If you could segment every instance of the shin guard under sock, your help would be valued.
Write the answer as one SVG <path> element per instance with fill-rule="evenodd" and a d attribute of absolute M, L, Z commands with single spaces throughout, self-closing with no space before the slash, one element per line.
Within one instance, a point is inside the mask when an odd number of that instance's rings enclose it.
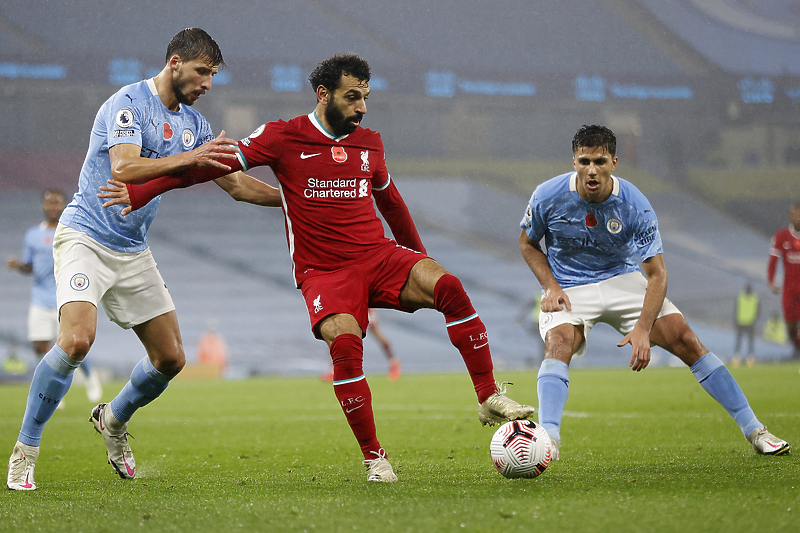
<path fill-rule="evenodd" d="M 569 387 L 568 364 L 556 359 L 545 359 L 541 364 L 537 380 L 537 390 L 539 402 L 539 423 L 547 432 L 551 439 L 561 440 L 560 429 L 564 410 L 568 397 Z"/>
<path fill-rule="evenodd" d="M 454 276 L 450 274 L 445 274 L 437 282 L 434 289 L 434 307 L 444 315 L 448 334 L 451 342 L 459 351 L 466 365 L 478 397 L 479 403 L 483 403 L 496 389 L 495 380 L 493 374 L 493 367 L 486 328 L 473 307 L 460 281 Z"/>
<path fill-rule="evenodd" d="M 382 448 L 377 438 L 372 406 L 371 392 L 367 383 L 363 370 L 363 346 L 361 338 L 352 334 L 343 334 L 336 337 L 331 344 L 330 349 L 333 365 L 333 380 L 334 391 L 351 429 L 359 444 L 365 459 L 373 459 L 374 455 L 369 452 L 377 452 Z"/>
<path fill-rule="evenodd" d="M 746 438 L 753 430 L 763 427 L 756 417 L 745 396 L 738 384 L 719 358 L 710 352 L 699 359 L 690 369 L 702 387 L 717 401 L 723 406 L 737 424 Z"/>
<path fill-rule="evenodd" d="M 54 345 L 51 349 L 41 360 L 37 366 L 31 383 L 21 430 L 18 439 L 22 443 L 31 446 L 39 446 L 44 427 L 53 414 L 58 405 L 68 390 L 72 382 L 74 370 L 80 366 L 80 362 L 72 360 L 58 345 Z"/>
<path fill-rule="evenodd" d="M 123 423 L 128 422 L 137 409 L 150 403 L 164 391 L 172 378 L 158 371 L 146 355 L 133 369 L 130 380 L 121 391 L 109 404 L 111 411 L 116 419 Z"/>

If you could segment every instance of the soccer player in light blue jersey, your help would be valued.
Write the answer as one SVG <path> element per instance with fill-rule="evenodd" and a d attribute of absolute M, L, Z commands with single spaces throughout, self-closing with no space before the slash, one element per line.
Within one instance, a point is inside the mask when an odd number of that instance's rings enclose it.
<path fill-rule="evenodd" d="M 791 445 L 770 433 L 756 417 L 740 387 L 718 357 L 704 347 L 681 313 L 666 297 L 667 275 L 656 215 L 644 195 L 630 183 L 611 174 L 617 164 L 615 135 L 606 127 L 593 125 L 581 127 L 572 141 L 574 171 L 554 178 L 539 185 L 533 194 L 521 223 L 520 247 L 523 257 L 543 288 L 539 323 L 540 333 L 545 342 L 545 357 L 538 374 L 539 419 L 554 443 L 554 457 L 559 459 L 561 443 L 560 427 L 569 389 L 568 367 L 573 357 L 582 357 L 586 351 L 586 340 L 595 322 L 606 322 L 624 335 L 618 346 L 632 345 L 629 367 L 639 372 L 649 365 L 651 344 L 660 346 L 676 356 L 687 365 L 703 388 L 727 410 L 758 454 L 773 455 L 789 453 Z"/>
<path fill-rule="evenodd" d="M 73 372 L 80 365 L 95 339 L 98 304 L 102 304 L 108 317 L 123 328 L 133 328 L 148 354 L 134 368 L 130 380 L 111 402 L 94 407 L 90 420 L 105 439 L 109 463 L 122 478 L 135 477 L 135 463 L 127 438 L 127 423 L 135 411 L 158 397 L 185 365 L 185 356 L 174 305 L 147 245 L 146 234 L 161 199 L 153 199 L 148 205 L 123 219 L 121 205 L 103 209 L 98 194 L 110 179 L 123 183 L 143 183 L 160 176 L 173 175 L 192 168 L 211 167 L 230 170 L 224 161 L 235 159 L 236 141 L 224 137 L 224 131 L 215 139 L 205 118 L 191 107 L 212 85 L 212 77 L 224 62 L 217 43 L 202 29 L 190 28 L 177 33 L 167 47 L 165 67 L 156 77 L 123 87 L 101 106 L 92 128 L 88 152 L 80 174 L 79 190 L 62 214 L 53 240 L 60 326 L 56 344 L 44 357 L 34 373 L 19 437 L 9 462 L 7 487 L 17 490 L 35 490 L 34 469 L 44 426 L 71 384 Z M 224 178 L 234 181 L 250 178 L 238 173 Z M 238 200 L 234 193 L 236 182 L 222 187 Z"/>
<path fill-rule="evenodd" d="M 25 274 L 32 274 L 33 280 L 27 325 L 28 338 L 36 355 L 41 359 L 52 348 L 58 334 L 58 313 L 56 301 L 56 285 L 54 276 L 53 237 L 61 214 L 66 204 L 64 193 L 57 189 L 47 189 L 42 193 L 41 204 L 45 219 L 41 223 L 28 229 L 25 234 L 23 255 L 21 260 L 14 257 L 9 258 L 7 263 L 8 269 Z M 95 403 L 99 401 L 102 395 L 102 386 L 96 372 L 92 371 L 89 363 L 85 360 L 81 367 L 86 379 L 86 393 L 90 401 Z M 63 401 L 58 407 L 63 407 Z"/>

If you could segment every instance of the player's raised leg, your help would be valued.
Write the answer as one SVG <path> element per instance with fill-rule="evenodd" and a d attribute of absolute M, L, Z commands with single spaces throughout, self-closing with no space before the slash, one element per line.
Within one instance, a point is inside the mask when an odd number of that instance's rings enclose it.
<path fill-rule="evenodd" d="M 704 347 L 681 314 L 675 313 L 658 318 L 651 332 L 651 342 L 666 349 L 681 359 L 690 369 L 701 386 L 728 412 L 757 453 L 767 455 L 778 455 L 790 453 L 790 444 L 772 435 L 757 418 L 739 385 L 718 357 Z"/>
<path fill-rule="evenodd" d="M 61 307 L 61 324 L 57 342 L 44 356 L 35 370 L 28 396 L 22 425 L 14 451 L 9 461 L 7 485 L 10 489 L 21 490 L 32 490 L 36 488 L 33 475 L 42 434 L 45 426 L 71 385 L 74 371 L 80 366 L 82 360 L 88 352 L 95 338 L 97 309 L 90 302 L 70 302 Z"/>
<path fill-rule="evenodd" d="M 395 482 L 397 478 L 377 438 L 372 405 L 372 396 L 363 369 L 363 349 L 361 328 L 353 315 L 340 313 L 328 316 L 319 323 L 320 336 L 328 343 L 333 365 L 333 383 L 334 391 L 352 431 L 358 442 L 364 457 L 364 463 L 368 470 L 368 481 L 387 482 Z"/>
<path fill-rule="evenodd" d="M 470 375 L 480 404 L 479 411 L 479 419 L 483 425 L 492 425 L 510 420 L 527 418 L 534 412 L 533 407 L 519 404 L 506 396 L 494 379 L 493 366 L 486 328 L 473 306 L 459 279 L 430 258 L 425 258 L 416 263 L 410 271 L 407 282 L 400 295 L 400 300 L 403 305 L 410 308 L 434 308 L 444 315 L 449 339 L 461 354 Z"/>
<path fill-rule="evenodd" d="M 100 404 L 93 409 L 90 418 L 97 432 L 103 436 L 107 447 L 108 461 L 120 477 L 127 479 L 135 477 L 135 462 L 128 441 L 127 424 L 137 409 L 148 404 L 158 397 L 167 388 L 169 381 L 181 371 L 185 364 L 185 356 L 175 311 L 171 311 L 133 327 L 148 353 L 133 369 L 130 380 L 109 404 Z"/>

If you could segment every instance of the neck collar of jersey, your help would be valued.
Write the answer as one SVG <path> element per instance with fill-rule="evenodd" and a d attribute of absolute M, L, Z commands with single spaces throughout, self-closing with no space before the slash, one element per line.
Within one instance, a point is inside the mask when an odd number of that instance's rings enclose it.
<path fill-rule="evenodd" d="M 577 172 L 573 172 L 569 179 L 569 187 L 571 192 L 577 192 Z M 620 184 L 618 178 L 612 175 L 611 177 L 613 185 L 611 195 L 615 196 L 619 196 Z"/>
<path fill-rule="evenodd" d="M 309 118 L 312 123 L 322 134 L 331 139 L 338 142 L 346 138 L 350 134 L 347 134 L 337 137 L 326 129 L 318 118 L 315 110 L 312 113 L 308 115 Z"/>
<path fill-rule="evenodd" d="M 153 77 L 149 79 L 145 80 L 148 88 L 153 96 L 158 97 L 161 102 L 162 106 L 170 113 L 177 114 L 181 111 L 181 104 L 179 103 L 176 111 L 173 111 L 166 107 L 161 100 L 156 87 L 155 82 Z"/>
<path fill-rule="evenodd" d="M 791 236 L 796 239 L 800 239 L 800 232 L 796 231 L 795 230 L 793 225 L 789 223 L 788 228 Z"/>

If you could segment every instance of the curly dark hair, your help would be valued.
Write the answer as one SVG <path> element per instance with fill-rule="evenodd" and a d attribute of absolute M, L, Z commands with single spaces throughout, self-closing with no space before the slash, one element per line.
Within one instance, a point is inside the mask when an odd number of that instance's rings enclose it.
<path fill-rule="evenodd" d="M 609 128 L 599 125 L 584 125 L 576 132 L 572 142 L 572 149 L 574 154 L 580 148 L 605 148 L 613 158 L 616 152 L 616 138 L 613 132 Z"/>
<path fill-rule="evenodd" d="M 356 54 L 348 53 L 335 55 L 321 62 L 317 66 L 308 78 L 313 90 L 316 91 L 319 86 L 323 86 L 330 91 L 335 91 L 340 85 L 341 78 L 343 74 L 347 74 L 361 81 L 367 82 L 370 80 L 371 72 L 368 62 Z"/>
<path fill-rule="evenodd" d="M 185 62 L 191 61 L 200 58 L 206 58 L 210 60 L 212 64 L 221 67 L 225 65 L 220 48 L 214 40 L 208 33 L 199 28 L 188 28 L 181 31 L 173 37 L 168 45 L 166 53 L 166 61 L 168 62 L 171 57 L 176 54 Z"/>

